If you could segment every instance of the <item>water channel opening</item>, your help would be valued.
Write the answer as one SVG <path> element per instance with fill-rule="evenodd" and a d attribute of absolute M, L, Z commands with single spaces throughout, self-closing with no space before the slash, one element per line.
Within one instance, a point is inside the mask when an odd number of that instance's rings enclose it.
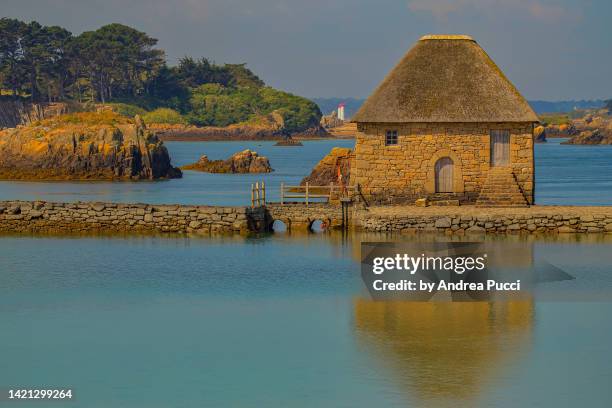
<path fill-rule="evenodd" d="M 328 223 L 326 221 L 318 220 L 314 220 L 310 225 L 310 231 L 317 233 L 321 233 L 326 231 L 329 227 Z"/>
<path fill-rule="evenodd" d="M 278 233 L 283 233 L 287 231 L 287 226 L 283 221 L 279 220 L 275 220 L 272 224 L 271 228 L 273 232 Z"/>

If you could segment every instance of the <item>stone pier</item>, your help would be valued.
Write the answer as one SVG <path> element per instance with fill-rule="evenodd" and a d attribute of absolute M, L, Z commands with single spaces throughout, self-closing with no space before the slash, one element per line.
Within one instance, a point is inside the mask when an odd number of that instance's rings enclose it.
<path fill-rule="evenodd" d="M 472 206 L 444 207 L 427 207 L 403 206 L 371 207 L 366 211 L 358 211 L 353 215 L 354 222 L 361 228 L 368 231 L 394 231 L 407 233 L 420 232 L 441 232 L 450 234 L 479 233 L 508 234 L 566 233 L 612 233 L 612 207 L 544 206 L 535 206 L 524 208 L 487 208 Z"/>
<path fill-rule="evenodd" d="M 0 232 L 44 232 L 67 233 L 100 232 L 185 233 L 207 234 L 214 233 L 244 233 L 270 231 L 275 221 L 282 221 L 289 230 L 308 230 L 317 219 L 326 223 L 330 228 L 339 227 L 342 221 L 341 206 L 313 202 L 308 206 L 302 203 L 285 204 L 269 203 L 265 207 L 225 206 L 159 205 L 90 202 L 62 203 L 35 201 L 0 201 Z M 367 231 L 412 233 L 431 232 L 460 235 L 473 233 L 504 234 L 574 233 L 612 233 L 612 207 L 533 206 L 526 208 L 487 208 L 471 206 L 445 207 L 386 206 L 363 208 L 355 206 L 350 209 L 350 228 Z"/>
<path fill-rule="evenodd" d="M 264 230 L 266 226 L 265 220 L 266 214 L 264 208 L 200 206 L 109 203 L 92 202 L 86 203 L 71 203 L 12 201 L 0 201 L 0 232 L 64 232 L 69 233 L 94 232 L 140 232 L 183 233 L 242 233 Z"/>

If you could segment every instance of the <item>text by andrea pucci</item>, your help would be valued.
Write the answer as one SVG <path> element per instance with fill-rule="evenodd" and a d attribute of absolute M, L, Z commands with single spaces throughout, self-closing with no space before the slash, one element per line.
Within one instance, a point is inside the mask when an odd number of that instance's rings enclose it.
<path fill-rule="evenodd" d="M 362 277 L 367 289 L 373 297 L 384 299 L 405 299 L 426 301 L 439 299 L 466 300 L 488 300 L 501 294 L 519 293 L 529 286 L 530 277 L 523 265 L 529 265 L 530 254 L 523 251 L 517 252 L 479 242 L 381 242 L 379 243 L 362 243 L 362 262 L 361 267 Z"/>
<path fill-rule="evenodd" d="M 381 275 L 386 271 L 404 271 L 413 276 L 419 271 L 449 271 L 459 275 L 475 271 L 482 271 L 486 269 L 487 253 L 477 257 L 469 256 L 427 256 L 423 254 L 415 257 L 405 253 L 397 254 L 393 257 L 375 257 L 373 261 L 372 272 L 377 275 Z M 436 291 L 464 291 L 468 290 L 479 291 L 503 290 L 514 291 L 522 290 L 520 279 L 510 282 L 499 282 L 493 279 L 488 279 L 483 282 L 468 282 L 464 280 L 450 281 L 442 279 L 437 282 L 431 282 L 423 280 L 414 281 L 406 279 L 398 281 L 386 282 L 382 279 L 378 279 L 373 282 L 373 290 L 418 290 L 431 292 Z"/>

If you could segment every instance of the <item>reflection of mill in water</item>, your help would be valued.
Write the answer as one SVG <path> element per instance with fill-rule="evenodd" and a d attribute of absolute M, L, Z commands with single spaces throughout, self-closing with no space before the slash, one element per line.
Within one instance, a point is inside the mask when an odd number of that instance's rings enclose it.
<path fill-rule="evenodd" d="M 529 349 L 535 310 L 533 296 L 527 292 L 497 300 L 493 292 L 480 301 L 415 301 L 405 300 L 377 301 L 361 298 L 354 301 L 354 318 L 357 337 L 361 343 L 388 367 L 401 389 L 407 391 L 408 397 L 415 400 L 418 406 L 474 406 L 479 396 L 483 394 L 497 375 L 503 375 L 509 364 L 514 361 Z M 480 243 L 482 247 L 476 252 L 489 254 L 489 266 L 502 277 L 520 277 L 533 283 L 540 280 L 540 273 L 534 267 L 534 250 L 532 242 L 513 242 L 492 240 Z M 466 300 L 471 298 L 457 293 L 451 297 Z"/>
<path fill-rule="evenodd" d="M 470 401 L 476 400 L 496 373 L 503 369 L 503 365 L 518 356 L 530 343 L 530 336 L 534 315 L 534 305 L 532 300 L 520 300 L 500 302 L 440 302 L 374 301 L 360 298 L 354 301 L 354 319 L 357 338 L 372 353 L 391 369 L 395 382 L 422 406 L 446 405 L 463 406 Z"/>

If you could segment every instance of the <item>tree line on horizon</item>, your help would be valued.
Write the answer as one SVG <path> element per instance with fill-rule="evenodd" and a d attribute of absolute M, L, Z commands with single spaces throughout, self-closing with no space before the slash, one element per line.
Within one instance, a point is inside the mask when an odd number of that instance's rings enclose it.
<path fill-rule="evenodd" d="M 70 101 L 100 103 L 120 103 L 132 112 L 142 109 L 149 111 L 159 108 L 172 109 L 179 115 L 176 121 L 200 125 L 225 126 L 229 124 L 247 121 L 276 110 L 282 114 L 290 131 L 302 130 L 318 122 L 321 115 L 318 106 L 307 99 L 274 89 L 269 87 L 243 63 L 218 65 L 205 58 L 183 57 L 175 67 L 167 64 L 164 50 L 156 48 L 157 39 L 126 25 L 112 23 L 76 36 L 60 26 L 44 26 L 35 21 L 29 23 L 10 18 L 0 18 L 0 95 L 28 100 L 34 103 L 43 102 Z"/>

